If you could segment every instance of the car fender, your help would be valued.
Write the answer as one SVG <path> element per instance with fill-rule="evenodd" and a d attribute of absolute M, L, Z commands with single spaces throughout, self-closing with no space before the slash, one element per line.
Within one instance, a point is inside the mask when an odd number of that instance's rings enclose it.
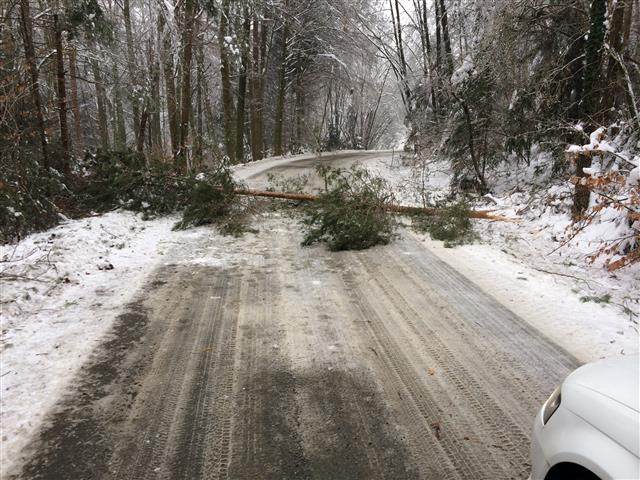
<path fill-rule="evenodd" d="M 636 456 L 562 404 L 544 427 L 544 441 L 540 444 L 550 467 L 565 462 L 577 464 L 585 467 L 603 480 L 640 478 L 640 461 Z"/>

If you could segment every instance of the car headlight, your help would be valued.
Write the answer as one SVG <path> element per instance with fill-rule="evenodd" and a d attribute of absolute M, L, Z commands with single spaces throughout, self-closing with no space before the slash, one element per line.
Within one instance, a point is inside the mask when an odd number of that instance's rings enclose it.
<path fill-rule="evenodd" d="M 542 416 L 543 422 L 546 425 L 549 420 L 559 407 L 561 403 L 561 387 L 557 387 L 551 395 L 544 405 L 543 410 Z"/>

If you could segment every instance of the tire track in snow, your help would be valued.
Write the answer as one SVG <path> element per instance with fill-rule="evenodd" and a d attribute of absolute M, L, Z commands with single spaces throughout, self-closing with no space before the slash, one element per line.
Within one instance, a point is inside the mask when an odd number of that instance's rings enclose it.
<path fill-rule="evenodd" d="M 527 473 L 529 426 L 542 400 L 576 364 L 576 360 L 409 237 L 365 252 L 332 254 L 319 247 L 300 249 L 300 234 L 293 221 L 277 215 L 266 215 L 259 235 L 248 235 L 227 246 L 238 259 L 230 269 L 178 265 L 160 270 L 156 277 L 159 286 L 143 294 L 148 317 L 130 342 L 108 344 L 101 365 L 118 351 L 127 352 L 97 384 L 95 364 L 87 367 L 88 379 L 80 381 L 80 394 L 66 399 L 64 415 L 54 417 L 53 424 L 82 425 L 80 434 L 68 428 L 48 431 L 37 446 L 33 461 L 20 478 L 214 479 L 271 478 L 423 478 L 468 479 L 524 478 Z"/>

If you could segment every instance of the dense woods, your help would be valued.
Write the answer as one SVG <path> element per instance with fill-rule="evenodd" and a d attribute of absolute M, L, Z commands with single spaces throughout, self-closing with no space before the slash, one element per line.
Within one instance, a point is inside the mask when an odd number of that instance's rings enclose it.
<path fill-rule="evenodd" d="M 1 0 L 0 135 L 4 221 L 15 224 L 15 216 L 47 212 L 53 219 L 64 206 L 62 196 L 85 178 L 97 159 L 150 168 L 160 165 L 184 176 L 205 168 L 257 160 L 267 156 L 306 151 L 384 148 L 402 143 L 420 159 L 442 157 L 450 161 L 454 187 L 485 193 L 491 190 L 490 172 L 499 165 L 515 171 L 530 163 L 536 151 L 552 152 L 554 173 L 576 174 L 575 216 L 588 208 L 591 189 L 584 168 L 591 168 L 594 154 L 563 155 L 568 144 L 590 144 L 589 134 L 603 126 L 601 138 L 617 139 L 616 156 L 605 168 L 628 173 L 633 167 L 640 126 L 640 6 L 636 0 L 535 0 L 531 1 L 439 0 Z"/>
<path fill-rule="evenodd" d="M 343 147 L 374 148 L 388 131 L 388 107 L 383 96 L 387 67 L 375 56 L 375 49 L 353 25 L 343 19 L 337 5 L 327 2 L 283 1 L 250 1 L 62 0 L 58 2 L 3 1 L 2 18 L 3 155 L 38 147 L 41 163 L 63 171 L 87 150 L 120 151 L 133 150 L 143 153 L 148 162 L 173 160 L 180 171 L 227 157 L 232 163 L 259 159 L 270 153 Z M 350 3 L 349 8 L 367 9 Z"/>

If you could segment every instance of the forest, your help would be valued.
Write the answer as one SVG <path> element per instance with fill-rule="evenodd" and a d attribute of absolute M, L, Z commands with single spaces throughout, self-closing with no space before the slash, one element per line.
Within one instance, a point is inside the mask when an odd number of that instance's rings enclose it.
<path fill-rule="evenodd" d="M 627 214 L 630 227 L 638 220 L 638 191 L 635 184 L 640 123 L 640 7 L 636 0 L 319 0 L 1 0 L 0 135 L 2 242 L 14 240 L 100 204 L 110 207 L 126 204 L 131 191 L 144 191 L 137 204 L 165 197 L 168 186 L 208 168 L 213 170 L 284 154 L 352 149 L 403 148 L 423 172 L 435 160 L 451 173 L 451 191 L 492 193 L 497 172 L 513 175 L 531 166 L 544 151 L 546 160 L 535 168 L 550 171 L 553 178 L 571 179 L 575 186 L 572 209 L 575 220 L 583 219 L 596 190 L 611 206 Z M 638 235 L 632 235 L 620 246 L 627 254 L 636 248 Z M 182 207 L 179 190 L 172 197 Z M 173 206 L 162 205 L 157 214 Z"/>

